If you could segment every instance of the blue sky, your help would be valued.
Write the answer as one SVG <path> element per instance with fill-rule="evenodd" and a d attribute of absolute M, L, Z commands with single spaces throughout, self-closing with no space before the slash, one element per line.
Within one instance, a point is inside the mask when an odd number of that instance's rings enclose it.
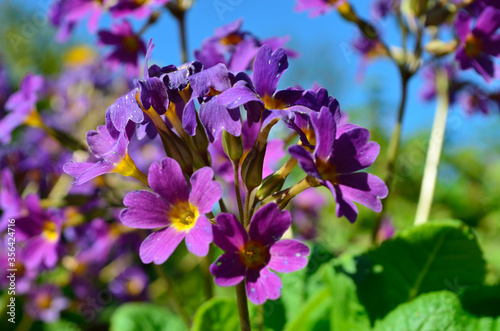
<path fill-rule="evenodd" d="M 243 28 L 261 38 L 290 35 L 291 39 L 287 46 L 301 52 L 301 58 L 290 61 L 289 69 L 282 79 L 282 87 L 298 84 L 304 87 L 310 87 L 315 81 L 326 87 L 340 102 L 342 108 L 348 112 L 367 104 L 370 87 L 377 86 L 378 96 L 383 102 L 383 121 L 390 130 L 395 119 L 397 106 L 401 93 L 398 73 L 394 64 L 388 60 L 378 60 L 369 64 L 363 73 L 364 79 L 359 79 L 360 58 L 350 50 L 349 43 L 357 34 L 356 28 L 343 20 L 336 12 L 311 20 L 306 13 L 296 13 L 293 9 L 295 2 L 291 0 L 284 1 L 272 0 L 197 0 L 187 17 L 187 33 L 190 52 L 199 47 L 204 39 L 212 34 L 215 28 L 242 17 L 244 18 Z M 497 114 L 464 118 L 457 106 L 450 111 L 452 125 L 447 133 L 453 145 L 480 146 L 485 138 L 484 132 L 496 132 L 500 121 Z M 163 12 L 163 17 L 144 34 L 145 39 L 153 38 L 156 46 L 151 63 L 163 64 L 180 64 L 179 36 L 176 22 L 167 12 Z M 422 103 L 417 96 L 423 81 L 417 76 L 412 79 L 409 88 L 409 96 L 403 130 L 403 139 L 420 130 L 430 130 L 434 114 L 435 103 Z M 399 34 L 395 27 L 395 22 L 390 19 L 381 23 L 384 38 L 392 43 L 397 43 Z M 357 0 L 354 5 L 361 16 L 368 18 L 371 0 Z M 90 36 L 82 23 L 77 29 L 76 38 L 95 42 L 95 36 Z M 50 0 L 30 0 L 30 4 L 36 9 L 46 7 Z M 104 27 L 109 26 L 111 20 L 104 18 L 100 24 Z M 369 118 L 369 114 L 357 118 L 363 124 L 363 118 Z M 136 22 L 136 26 L 142 26 L 141 22 Z"/>

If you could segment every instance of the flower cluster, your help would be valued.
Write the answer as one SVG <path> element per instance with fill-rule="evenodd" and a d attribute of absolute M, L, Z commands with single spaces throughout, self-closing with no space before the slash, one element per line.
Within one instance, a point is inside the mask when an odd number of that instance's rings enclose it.
<path fill-rule="evenodd" d="M 141 244 L 138 254 L 144 263 L 164 264 L 183 239 L 188 251 L 199 256 L 207 255 L 212 242 L 226 252 L 210 267 L 218 286 L 231 286 L 245 280 L 249 299 L 257 305 L 280 296 L 281 281 L 270 269 L 280 272 L 292 272 L 307 265 L 308 246 L 290 239 L 279 240 L 292 224 L 291 213 L 282 210 L 291 200 L 307 188 L 323 185 L 329 188 L 337 204 L 337 214 L 354 223 L 358 212 L 354 201 L 377 211 L 382 210 L 380 199 L 387 195 L 387 187 L 378 177 L 361 171 L 370 166 L 378 155 L 379 145 L 369 141 L 369 131 L 341 120 L 339 104 L 323 87 L 305 90 L 292 87 L 278 91 L 278 83 L 288 67 L 288 53 L 280 48 L 274 50 L 266 43 L 256 51 L 251 77 L 246 71 L 234 72 L 221 63 L 206 67 L 197 60 L 178 67 L 173 65 L 162 67 L 146 64 L 155 45 L 149 42 L 143 79 L 135 82 L 135 87 L 110 106 L 106 113 L 106 124 L 87 134 L 87 142 L 97 162 L 70 162 L 63 169 L 76 178 L 75 184 L 82 184 L 105 173 L 115 172 L 138 179 L 151 190 L 138 190 L 127 194 L 122 202 L 126 208 L 120 214 L 121 223 L 133 228 L 154 230 Z M 167 156 L 150 165 L 146 176 L 136 165 L 127 150 L 134 134 L 139 139 L 160 139 Z M 289 161 L 275 172 L 272 152 L 283 150 L 284 143 L 277 144 L 268 139 L 272 127 L 282 120 L 297 139 L 297 144 L 289 147 Z M 283 182 L 298 163 L 307 175 L 302 181 L 283 190 Z M 236 213 L 233 205 L 241 205 L 241 194 L 247 197 L 246 209 L 239 208 L 240 219 L 226 210 L 226 205 Z M 218 202 L 223 212 L 214 216 Z M 220 179 L 230 186 L 223 189 Z M 241 180 L 246 190 L 238 186 Z M 224 201 L 239 202 L 227 205 Z"/>

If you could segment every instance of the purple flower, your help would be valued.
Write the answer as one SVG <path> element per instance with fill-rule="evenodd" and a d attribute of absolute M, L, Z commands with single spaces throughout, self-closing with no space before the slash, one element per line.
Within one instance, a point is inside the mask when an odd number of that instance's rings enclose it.
<path fill-rule="evenodd" d="M 241 121 L 240 112 L 238 107 L 227 108 L 221 104 L 217 102 L 219 96 L 221 92 L 225 91 L 231 87 L 231 81 L 226 67 L 222 64 L 219 64 L 188 77 L 189 83 L 192 89 L 192 94 L 190 99 L 185 106 L 182 118 L 182 123 L 184 128 L 187 133 L 193 136 L 196 132 L 197 122 L 197 117 L 194 100 L 196 100 L 200 103 L 199 110 L 199 118 L 206 129 L 209 140 L 212 142 L 220 135 L 223 129 L 235 136 L 241 135 Z"/>
<path fill-rule="evenodd" d="M 151 0 L 147 1 L 143 0 L 119 0 L 118 3 L 111 7 L 110 11 L 114 18 L 119 18 L 130 15 L 133 15 L 138 18 L 144 18 L 148 16 L 151 12 L 151 6 L 161 6 L 169 2 L 169 0 Z"/>
<path fill-rule="evenodd" d="M 319 183 L 330 189 L 337 203 L 336 212 L 338 217 L 345 216 L 351 223 L 356 220 L 358 212 L 355 201 L 377 212 L 381 211 L 382 205 L 379 199 L 387 196 L 388 190 L 384 182 L 376 176 L 358 171 L 368 167 L 373 163 L 378 155 L 380 147 L 376 142 L 369 142 L 370 134 L 368 130 L 351 124 L 337 125 L 338 120 L 329 108 L 323 107 L 320 112 L 313 112 L 310 116 L 314 131 L 313 139 L 315 147 L 312 154 L 302 146 L 296 145 L 289 148 L 289 153 L 296 159 L 307 174 L 317 179 Z"/>
<path fill-rule="evenodd" d="M 20 89 L 9 97 L 4 107 L 11 112 L 0 120 L 0 142 L 5 143 L 9 143 L 11 140 L 11 133 L 14 129 L 23 124 L 34 126 L 43 126 L 40 116 L 36 110 L 36 104 L 38 100 L 44 84 L 43 77 L 29 73 L 25 76 L 20 85 Z"/>
<path fill-rule="evenodd" d="M 125 301 L 138 300 L 144 300 L 147 298 L 146 291 L 149 279 L 147 275 L 143 269 L 137 266 L 131 266 L 122 272 L 114 279 L 110 282 L 109 287 L 111 291 L 115 296 L 121 300 Z"/>
<path fill-rule="evenodd" d="M 195 50 L 195 58 L 202 63 L 205 68 L 209 68 L 220 63 L 225 64 L 229 70 L 234 72 L 248 70 L 260 47 L 267 44 L 274 50 L 284 46 L 289 40 L 288 36 L 282 38 L 276 37 L 260 40 L 249 32 L 240 30 L 244 19 L 239 19 L 224 26 L 220 27 L 215 30 L 214 36 L 203 41 L 201 50 Z M 287 49 L 286 51 L 289 56 L 293 58 L 299 56 L 296 52 Z"/>
<path fill-rule="evenodd" d="M 287 113 L 288 108 L 296 101 L 302 97 L 302 90 L 291 89 L 276 91 L 279 80 L 288 67 L 287 54 L 282 48 L 272 52 L 271 46 L 265 45 L 259 49 L 254 62 L 253 71 L 253 84 L 243 72 L 239 74 L 241 80 L 235 83 L 233 87 L 222 93 L 218 98 L 219 103 L 229 108 L 236 108 L 243 105 L 248 106 L 247 111 L 249 112 L 248 117 L 250 123 L 259 121 L 261 117 L 261 112 L 264 120 L 263 127 L 273 119 Z"/>
<path fill-rule="evenodd" d="M 140 37 L 133 32 L 132 27 L 128 21 L 124 20 L 123 22 L 114 24 L 111 28 L 111 31 L 99 31 L 98 33 L 100 42 L 106 45 L 115 45 L 115 50 L 111 53 L 110 53 L 106 59 L 107 64 L 113 69 L 117 68 L 121 64 L 125 65 L 127 74 L 131 76 L 136 76 L 138 73 L 138 58 L 140 53 L 146 54 L 146 45 L 140 38 Z"/>
<path fill-rule="evenodd" d="M 26 197 L 25 201 L 26 207 L 28 211 L 28 215 L 20 218 L 16 220 L 16 225 L 21 233 L 17 234 L 27 237 L 26 244 L 22 251 L 21 255 L 25 265 L 29 269 L 37 269 L 43 266 L 51 269 L 55 266 L 58 259 L 58 252 L 60 239 L 61 229 L 63 221 L 59 212 L 54 210 L 42 210 L 38 196 L 31 194 Z"/>
<path fill-rule="evenodd" d="M 460 104 L 464 110 L 467 115 L 472 115 L 476 113 L 481 113 L 485 115 L 490 113 L 490 108 L 491 103 L 489 95 L 483 91 L 479 88 L 474 86 L 466 89 L 460 96 Z"/>
<path fill-rule="evenodd" d="M 43 321 L 48 323 L 53 322 L 59 319 L 60 313 L 62 311 L 69 307 L 70 302 L 67 298 L 63 297 L 61 290 L 54 285 L 50 285 L 42 285 L 35 289 L 31 292 L 25 306 L 26 312 L 34 319 Z"/>
<path fill-rule="evenodd" d="M 8 169 L 1 169 L 0 180 L 1 185 L 0 190 L 0 209 L 2 210 L 2 214 L 0 218 L 0 231 L 3 231 L 7 228 L 9 219 L 14 218 L 21 215 L 23 211 L 23 204 L 22 199 L 17 190 L 12 172 Z"/>
<path fill-rule="evenodd" d="M 309 249 L 306 245 L 298 241 L 290 239 L 279 240 L 291 224 L 292 220 L 289 211 L 281 211 L 276 203 L 269 203 L 259 209 L 252 218 L 248 233 L 234 215 L 226 213 L 219 214 L 216 219 L 216 223 L 213 227 L 214 243 L 226 252 L 210 266 L 210 271 L 215 277 L 214 281 L 219 286 L 234 286 L 245 279 L 247 293 L 249 300 L 255 304 L 262 304 L 268 299 L 275 300 L 280 297 L 282 284 L 280 278 L 269 269 L 284 273 L 296 271 L 306 266 Z"/>
<path fill-rule="evenodd" d="M 421 99 L 425 101 L 430 101 L 435 99 L 437 94 L 436 77 L 436 73 L 440 70 L 446 70 L 446 72 L 450 86 L 449 87 L 449 98 L 450 104 L 455 103 L 456 95 L 460 86 L 456 82 L 456 72 L 455 67 L 447 63 L 443 65 L 431 65 L 427 66 L 422 69 L 422 74 L 424 82 L 419 94 Z"/>
<path fill-rule="evenodd" d="M 128 193 L 124 199 L 124 204 L 127 208 L 121 212 L 120 217 L 122 223 L 133 228 L 150 229 L 162 228 L 148 236 L 141 245 L 139 253 L 142 261 L 148 263 L 162 264 L 166 261 L 184 238 L 189 251 L 198 256 L 204 256 L 208 253 L 209 245 L 212 241 L 212 226 L 205 214 L 211 212 L 213 205 L 222 197 L 222 188 L 219 183 L 213 180 L 213 170 L 207 167 L 201 168 L 192 175 L 190 181 L 191 187 L 190 191 L 180 167 L 176 161 L 167 157 L 162 160 L 161 164 L 153 163 L 149 169 L 148 182 L 154 193 L 147 191 L 137 191 Z"/>
<path fill-rule="evenodd" d="M 398 0 L 377 0 L 372 4 L 371 11 L 372 16 L 376 19 L 382 19 L 394 12 L 394 6 L 397 5 L 401 5 L 398 3 L 394 3 Z"/>
<path fill-rule="evenodd" d="M 295 11 L 300 12 L 306 11 L 310 11 L 309 17 L 313 18 L 327 13 L 333 9 L 337 8 L 346 2 L 346 0 L 297 0 L 295 8 Z"/>
<path fill-rule="evenodd" d="M 78 185 L 86 182 L 103 174 L 115 172 L 122 174 L 124 176 L 130 176 L 145 182 L 144 175 L 137 168 L 134 162 L 130 157 L 128 153 L 128 149 L 130 129 L 120 132 L 118 138 L 114 139 L 111 135 L 106 125 L 97 127 L 97 131 L 89 131 L 87 134 L 87 142 L 91 150 L 98 159 L 97 162 L 76 162 L 72 161 L 64 165 L 63 170 L 68 174 L 76 178 L 74 183 Z"/>
<path fill-rule="evenodd" d="M 291 210 L 293 222 L 297 233 L 300 239 L 310 240 L 316 238 L 318 230 L 317 228 L 320 216 L 319 211 L 326 205 L 326 198 L 316 190 L 306 190 L 300 194 L 300 199 L 292 199 L 292 210 Z"/>
<path fill-rule="evenodd" d="M 48 13 L 49 19 L 54 26 L 58 27 L 58 32 L 55 38 L 60 42 L 65 42 L 69 37 L 76 24 L 89 14 L 88 29 L 92 34 L 96 31 L 101 16 L 108 0 L 102 0 L 98 1 L 92 0 L 58 0 L 53 3 Z"/>
<path fill-rule="evenodd" d="M 467 12 L 459 12 L 455 24 L 457 33 L 460 39 L 460 44 L 457 50 L 456 59 L 459 62 L 461 69 L 465 69 L 474 68 L 486 81 L 490 81 L 495 75 L 495 69 L 492 57 L 497 57 L 500 53 L 500 35 L 496 33 L 500 25 L 500 10 L 492 7 L 487 7 L 480 14 L 475 23 L 474 27 L 471 28 L 472 18 Z"/>

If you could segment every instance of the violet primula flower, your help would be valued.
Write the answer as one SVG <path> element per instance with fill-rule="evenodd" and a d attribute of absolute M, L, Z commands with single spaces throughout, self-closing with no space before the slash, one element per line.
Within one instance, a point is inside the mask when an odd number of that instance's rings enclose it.
<path fill-rule="evenodd" d="M 114 24 L 111 28 L 111 31 L 98 31 L 99 40 L 102 44 L 115 46 L 115 50 L 106 57 L 106 62 L 112 69 L 116 69 L 121 64 L 125 65 L 127 74 L 131 76 L 136 76 L 138 73 L 138 62 L 139 54 L 146 54 L 146 45 L 140 38 L 140 37 L 133 32 L 131 24 L 126 20 L 122 22 Z"/>
<path fill-rule="evenodd" d="M 29 73 L 25 76 L 20 85 L 20 89 L 9 97 L 4 108 L 10 111 L 5 117 L 0 120 L 0 142 L 5 144 L 11 142 L 11 134 L 14 129 L 24 124 L 35 126 L 42 126 L 41 119 L 36 109 L 36 104 L 39 99 L 41 91 L 44 85 L 43 77 Z"/>
<path fill-rule="evenodd" d="M 42 285 L 35 289 L 29 294 L 29 298 L 26 302 L 26 312 L 35 320 L 40 320 L 47 323 L 54 322 L 58 320 L 60 316 L 60 312 L 69 307 L 70 303 L 69 299 L 65 298 L 59 288 L 51 284 Z"/>
<path fill-rule="evenodd" d="M 114 295 L 119 299 L 123 301 L 129 301 L 146 300 L 147 298 L 146 290 L 148 285 L 149 279 L 147 275 L 143 269 L 138 266 L 131 266 L 123 271 L 115 278 L 109 283 L 109 288 Z"/>
<path fill-rule="evenodd" d="M 205 214 L 211 212 L 214 205 L 222 196 L 222 188 L 220 184 L 213 180 L 213 170 L 207 167 L 198 170 L 190 177 L 191 190 L 190 190 L 179 165 L 174 159 L 165 157 L 160 164 L 154 162 L 149 169 L 148 182 L 154 193 L 147 191 L 137 191 L 128 193 L 124 199 L 124 204 L 127 208 L 121 212 L 120 217 L 122 223 L 133 228 L 150 229 L 161 228 L 148 236 L 141 245 L 139 254 L 143 263 L 149 263 L 162 264 L 167 260 L 182 240 L 185 239 L 187 249 L 195 255 L 204 256 L 208 253 L 209 246 L 213 239 L 211 224 Z"/>
<path fill-rule="evenodd" d="M 491 110 L 491 101 L 489 95 L 479 88 L 474 86 L 475 87 L 468 87 L 460 96 L 460 104 L 464 110 L 466 115 L 472 115 L 477 113 L 481 113 L 485 115 L 489 114 Z"/>
<path fill-rule="evenodd" d="M 25 202 L 26 208 L 28 212 L 27 216 L 22 217 L 17 220 L 16 225 L 19 229 L 21 235 L 27 237 L 26 244 L 22 251 L 21 256 L 27 269 L 38 269 L 43 266 L 48 268 L 52 268 L 56 265 L 58 258 L 58 253 L 61 230 L 63 221 L 62 216 L 58 211 L 50 210 L 42 210 L 38 196 L 31 194 L 26 197 Z"/>
<path fill-rule="evenodd" d="M 128 154 L 128 150 L 130 131 L 126 129 L 120 133 L 117 139 L 113 138 L 108 130 L 107 126 L 103 125 L 97 128 L 97 131 L 89 131 L 87 134 L 87 142 L 91 150 L 98 159 L 98 162 L 76 162 L 72 161 L 64 165 L 63 170 L 68 174 L 76 178 L 74 184 L 79 185 L 84 183 L 101 175 L 108 173 L 116 172 L 125 176 L 129 176 L 137 178 L 142 178 L 140 171 L 136 168 L 135 164 Z"/>
<path fill-rule="evenodd" d="M 289 153 L 296 159 L 307 174 L 318 179 L 319 183 L 330 189 L 337 203 L 336 212 L 338 217 L 345 216 L 351 223 L 356 220 L 358 212 L 355 201 L 377 212 L 381 211 L 382 205 L 379 199 L 387 197 L 388 191 L 387 187 L 381 179 L 374 175 L 358 171 L 368 167 L 373 163 L 378 155 L 380 147 L 377 143 L 368 141 L 370 135 L 368 130 L 351 124 L 337 125 L 337 119 L 328 108 L 323 107 L 320 112 L 313 112 L 310 116 L 314 131 L 314 150 L 312 154 L 302 146 L 296 145 L 289 148 Z"/>
<path fill-rule="evenodd" d="M 12 172 L 8 169 L 2 169 L 0 175 L 0 209 L 2 210 L 2 214 L 0 217 L 0 231 L 4 231 L 8 227 L 8 223 L 9 219 L 15 218 L 22 215 L 23 209 L 23 204 L 22 199 L 17 190 Z"/>
<path fill-rule="evenodd" d="M 312 18 L 325 14 L 332 10 L 337 8 L 346 2 L 346 0 L 297 0 L 295 8 L 294 8 L 296 12 L 310 11 L 309 17 Z"/>
<path fill-rule="evenodd" d="M 456 59 L 459 62 L 461 69 L 465 69 L 474 68 L 486 81 L 490 81 L 495 75 L 495 69 L 493 57 L 498 57 L 500 53 L 500 34 L 496 33 L 500 26 L 500 10 L 492 7 L 487 7 L 481 13 L 472 28 L 471 24 L 473 19 L 467 12 L 459 12 L 455 24 L 457 33 L 460 39 L 460 44 L 457 50 Z"/>
<path fill-rule="evenodd" d="M 260 40 L 249 32 L 240 30 L 244 19 L 239 19 L 224 26 L 216 28 L 213 36 L 203 41 L 202 46 L 200 50 L 195 50 L 195 58 L 202 63 L 205 68 L 209 68 L 220 63 L 225 64 L 229 70 L 235 72 L 248 70 L 258 51 L 260 46 L 268 44 L 273 50 L 283 47 L 288 41 L 290 37 L 286 36 L 281 38 L 275 37 Z M 298 53 L 292 50 L 286 49 L 287 55 L 293 58 L 297 57 Z"/>
<path fill-rule="evenodd" d="M 372 4 L 371 11 L 372 16 L 376 19 L 382 19 L 386 17 L 390 14 L 394 12 L 394 6 L 398 6 L 401 4 L 397 3 L 396 5 L 396 0 L 377 0 Z"/>
<path fill-rule="evenodd" d="M 247 108 L 249 121 L 256 122 L 260 119 L 261 112 L 264 120 L 263 127 L 273 119 L 287 113 L 288 108 L 296 101 L 302 97 L 302 90 L 291 89 L 276 91 L 279 80 L 288 67 L 288 62 L 286 53 L 283 49 L 279 49 L 273 52 L 270 46 L 264 45 L 259 50 L 254 61 L 253 72 L 253 83 L 241 73 L 240 77 L 245 78 L 235 83 L 231 89 L 229 89 L 218 96 L 218 102 L 223 105 L 229 108 L 236 108 L 243 105 L 257 105 L 258 107 Z"/>
<path fill-rule="evenodd" d="M 217 216 L 216 223 L 213 227 L 214 243 L 226 252 L 210 266 L 210 271 L 214 276 L 215 283 L 219 286 L 233 286 L 245 280 L 248 299 L 255 304 L 262 304 L 268 299 L 275 300 L 280 297 L 282 284 L 280 278 L 270 269 L 283 273 L 288 273 L 304 268 L 307 264 L 307 257 L 310 251 L 306 245 L 298 241 L 290 239 L 279 240 L 290 226 L 292 221 L 289 211 L 281 211 L 276 203 L 269 203 L 260 208 L 252 217 L 248 233 L 234 215 L 227 213 L 222 213 Z"/>
<path fill-rule="evenodd" d="M 422 74 L 424 82 L 421 89 L 419 93 L 420 97 L 423 101 L 430 101 L 435 99 L 437 95 L 436 74 L 439 70 L 445 70 L 448 78 L 448 81 L 450 85 L 448 89 L 449 91 L 449 100 L 450 104 L 454 103 L 456 99 L 456 95 L 460 87 L 456 82 L 457 78 L 456 75 L 456 71 L 455 67 L 447 63 L 442 65 L 431 65 L 427 66 L 422 69 Z"/>
<path fill-rule="evenodd" d="M 54 26 L 58 27 L 58 32 L 55 38 L 60 42 L 64 42 L 68 40 L 74 27 L 88 15 L 89 16 L 88 23 L 88 28 L 89 32 L 94 33 L 97 29 L 99 22 L 108 0 L 102 0 L 98 1 L 94 0 L 58 0 L 53 2 L 48 14 L 49 19 Z"/>

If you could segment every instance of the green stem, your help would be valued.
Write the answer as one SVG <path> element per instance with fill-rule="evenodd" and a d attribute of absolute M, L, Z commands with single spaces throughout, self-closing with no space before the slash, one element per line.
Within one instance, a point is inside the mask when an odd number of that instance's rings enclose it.
<path fill-rule="evenodd" d="M 232 161 L 235 186 L 236 197 L 238 206 L 239 216 L 240 221 L 243 225 L 244 215 L 243 208 L 240 190 L 239 173 L 239 162 L 237 161 Z"/>
<path fill-rule="evenodd" d="M 438 102 L 429 144 L 419 200 L 414 225 L 426 223 L 428 220 L 431 208 L 437 179 L 438 169 L 445 134 L 447 117 L 449 108 L 448 81 L 446 72 L 442 69 L 436 76 L 437 83 L 438 97 Z"/>
<path fill-rule="evenodd" d="M 407 73 L 403 67 L 400 67 L 402 94 L 398 109 L 396 124 L 393 130 L 389 144 L 385 174 L 385 182 L 391 193 L 392 184 L 395 174 L 395 166 L 399 150 L 401 135 L 402 123 L 406 106 L 408 87 L 408 83 L 411 76 Z M 386 207 L 389 200 L 389 196 L 382 201 L 383 209 L 377 216 L 373 225 L 371 235 L 372 243 L 376 243 L 377 234 L 381 224 L 382 220 L 385 215 Z"/>
<path fill-rule="evenodd" d="M 212 257 L 212 250 L 210 246 L 209 249 L 208 254 L 204 257 L 203 258 L 201 262 L 201 269 L 202 271 L 205 284 L 205 295 L 207 300 L 211 299 L 213 296 L 213 284 L 212 277 L 210 272 L 210 268 Z"/>
<path fill-rule="evenodd" d="M 30 330 L 33 323 L 33 319 L 29 316 L 29 314 L 25 312 L 23 315 L 23 316 L 19 325 L 16 329 L 16 331 L 26 331 Z"/>
<path fill-rule="evenodd" d="M 250 196 L 252 192 L 253 191 L 247 190 L 245 198 L 245 202 L 243 222 L 244 227 L 247 228 L 249 224 L 250 220 Z"/>
<path fill-rule="evenodd" d="M 238 307 L 239 313 L 241 330 L 244 331 L 251 331 L 250 320 L 249 316 L 247 298 L 245 286 L 245 282 L 243 281 L 236 285 L 236 290 Z"/>
<path fill-rule="evenodd" d="M 177 312 L 181 317 L 188 328 L 190 328 L 190 320 L 189 316 L 184 309 L 182 305 L 176 292 L 172 286 L 173 282 L 163 269 L 161 265 L 154 264 L 155 271 L 159 277 L 163 279 L 167 287 L 167 293 L 170 297 L 174 306 L 174 307 Z"/>

